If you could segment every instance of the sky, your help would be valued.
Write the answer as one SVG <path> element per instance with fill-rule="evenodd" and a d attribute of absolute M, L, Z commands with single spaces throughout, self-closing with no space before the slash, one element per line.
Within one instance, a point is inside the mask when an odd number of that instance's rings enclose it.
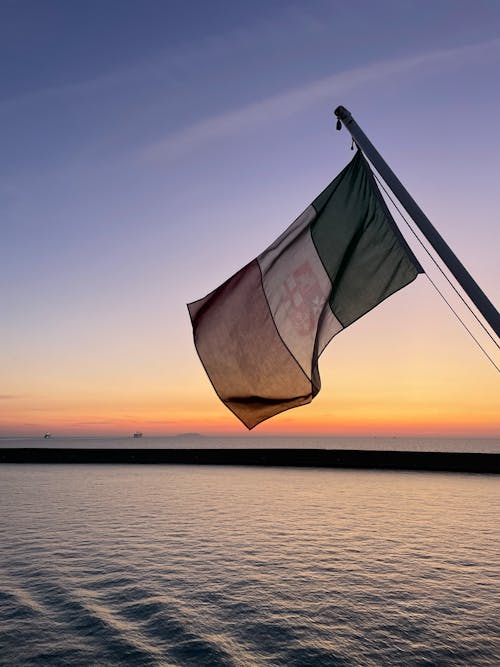
<path fill-rule="evenodd" d="M 161 0 L 3 0 L 0 4 L 0 232 L 2 259 L 0 266 L 0 435 L 126 435 L 138 429 L 150 436 L 186 432 L 244 435 L 247 429 L 219 402 L 196 355 L 186 304 L 207 294 L 267 247 L 316 197 L 353 156 L 348 132 L 335 132 L 334 108 L 345 105 L 497 308 L 500 301 L 498 261 L 500 242 L 500 3 L 492 1 L 418 1 L 204 2 Z M 254 429 L 255 434 L 500 436 L 500 386 L 498 374 L 423 275 L 418 279 L 335 337 L 320 359 L 322 390 L 310 405 L 283 413 Z M 472 331 L 499 365 L 498 350 L 469 317 Z M 425 269 L 430 265 L 425 254 L 410 240 Z"/>

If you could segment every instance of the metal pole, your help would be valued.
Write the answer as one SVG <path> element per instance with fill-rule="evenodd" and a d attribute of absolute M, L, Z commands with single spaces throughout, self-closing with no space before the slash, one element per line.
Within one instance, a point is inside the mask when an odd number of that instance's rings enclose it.
<path fill-rule="evenodd" d="M 338 121 L 342 122 L 350 133 L 354 140 L 370 161 L 437 253 L 496 334 L 500 338 L 500 315 L 496 309 L 420 208 L 353 118 L 350 112 L 340 105 L 335 111 Z"/>

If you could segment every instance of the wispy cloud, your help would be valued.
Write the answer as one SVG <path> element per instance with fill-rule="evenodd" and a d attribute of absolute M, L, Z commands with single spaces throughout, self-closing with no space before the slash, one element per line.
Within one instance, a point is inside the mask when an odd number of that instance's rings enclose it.
<path fill-rule="evenodd" d="M 148 146 L 143 153 L 146 160 L 172 159 L 191 151 L 203 144 L 236 134 L 247 129 L 256 127 L 291 116 L 322 100 L 338 99 L 338 94 L 396 75 L 406 73 L 430 66 L 457 66 L 488 61 L 500 58 L 500 38 L 486 42 L 450 49 L 435 51 L 410 57 L 380 61 L 372 64 L 343 71 L 317 80 L 300 87 L 280 93 L 238 109 L 207 118 Z"/>
<path fill-rule="evenodd" d="M 161 81 L 162 85 L 168 87 L 179 82 L 184 83 L 186 72 L 198 71 L 201 63 L 208 61 L 221 61 L 235 58 L 244 51 L 254 49 L 264 44 L 269 48 L 280 48 L 280 39 L 284 44 L 289 38 L 290 30 L 295 35 L 307 33 L 313 35 L 325 29 L 323 23 L 316 19 L 304 9 L 299 7 L 291 7 L 277 13 L 273 18 L 257 19 L 249 24 L 241 25 L 229 31 L 209 33 L 202 37 L 188 39 L 184 42 L 158 51 L 152 57 L 145 57 L 135 62 L 86 79 L 74 80 L 40 87 L 10 96 L 2 91 L 0 102 L 0 112 L 13 110 L 24 105 L 33 105 L 45 100 L 76 98 L 97 95 L 121 88 L 130 89 L 147 79 Z"/>

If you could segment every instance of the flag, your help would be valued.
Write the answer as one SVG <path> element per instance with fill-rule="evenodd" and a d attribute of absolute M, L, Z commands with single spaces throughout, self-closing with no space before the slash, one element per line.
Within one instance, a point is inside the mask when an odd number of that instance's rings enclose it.
<path fill-rule="evenodd" d="M 422 269 L 397 227 L 385 203 L 363 154 L 358 150 L 353 159 L 331 183 L 276 241 L 257 257 L 207 296 L 188 305 L 197 352 L 215 391 L 226 406 L 250 429 L 259 423 L 285 410 L 309 403 L 320 390 L 318 358 L 332 338 L 386 298 L 415 279 Z"/>

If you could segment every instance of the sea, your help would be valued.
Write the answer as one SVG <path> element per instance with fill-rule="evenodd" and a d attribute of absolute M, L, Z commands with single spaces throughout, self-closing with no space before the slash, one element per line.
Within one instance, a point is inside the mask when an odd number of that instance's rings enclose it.
<path fill-rule="evenodd" d="M 0 469 L 0 666 L 239 666 L 500 666 L 500 481 L 498 476 L 481 474 L 300 468 L 176 465 L 99 465 L 1 464 Z M 437 440 L 289 438 L 218 439 L 186 434 L 176 438 L 108 439 L 1 439 L 1 447 L 64 446 L 90 447 L 257 446 L 405 449 L 436 451 L 500 451 L 499 440 Z"/>

